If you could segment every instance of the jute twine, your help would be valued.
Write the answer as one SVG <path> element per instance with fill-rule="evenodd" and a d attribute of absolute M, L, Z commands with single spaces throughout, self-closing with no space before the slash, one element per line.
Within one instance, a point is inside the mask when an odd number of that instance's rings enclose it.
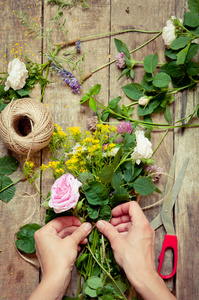
<path fill-rule="evenodd" d="M 18 154 L 26 155 L 28 156 L 40 150 L 49 144 L 54 128 L 54 124 L 52 116 L 50 112 L 47 107 L 43 104 L 33 99 L 29 98 L 24 98 L 18 100 L 12 101 L 6 106 L 0 115 L 0 138 L 5 142 L 6 147 L 10 149 Z"/>

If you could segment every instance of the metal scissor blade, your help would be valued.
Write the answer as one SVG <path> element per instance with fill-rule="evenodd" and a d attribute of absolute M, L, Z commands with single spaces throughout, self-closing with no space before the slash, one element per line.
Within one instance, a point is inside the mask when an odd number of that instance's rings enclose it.
<path fill-rule="evenodd" d="M 163 203 L 161 212 L 160 213 L 161 219 L 167 233 L 167 234 L 171 235 L 175 235 L 175 230 L 173 225 L 172 214 L 172 210 L 174 205 L 181 186 L 184 176 L 186 169 L 188 164 L 189 158 L 187 158 L 180 171 L 178 176 L 176 180 L 173 188 L 171 193 L 169 193 L 168 197 L 165 198 Z"/>

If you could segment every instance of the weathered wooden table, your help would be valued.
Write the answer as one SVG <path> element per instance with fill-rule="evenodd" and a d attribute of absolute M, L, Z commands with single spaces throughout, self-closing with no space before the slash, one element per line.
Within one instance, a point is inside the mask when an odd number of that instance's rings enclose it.
<path fill-rule="evenodd" d="M 177 175 L 186 157 L 190 158 L 186 174 L 178 198 L 174 214 L 175 225 L 179 244 L 179 256 L 177 273 L 174 278 L 166 281 L 167 286 L 173 291 L 180 300 L 199 300 L 199 253 L 198 249 L 199 237 L 198 221 L 199 197 L 198 181 L 199 169 L 198 158 L 199 128 L 184 129 L 172 130 L 166 136 L 154 157 L 154 158 L 167 174 L 174 152 L 177 158 L 176 173 Z M 188 0 L 149 0 L 145 1 L 125 0 L 88 0 L 89 8 L 84 8 L 80 5 L 62 9 L 64 15 L 62 19 L 66 18 L 65 27 L 68 31 L 68 39 L 91 36 L 101 33 L 113 32 L 132 28 L 155 31 L 161 30 L 171 14 L 181 18 L 188 7 Z M 36 209 L 32 196 L 35 192 L 27 181 L 17 183 L 15 197 L 8 203 L 0 202 L 0 299 L 26 299 L 38 284 L 40 276 L 38 269 L 33 266 L 20 257 L 15 248 L 14 241 L 14 235 L 20 225 L 32 214 L 31 218 L 26 221 L 43 224 L 44 211 L 40 206 L 40 195 L 35 195 Z M 47 43 L 46 35 L 43 39 L 33 39 L 22 25 L 17 17 L 16 12 L 25 13 L 32 19 L 38 30 L 41 26 L 48 31 L 51 23 L 51 19 L 56 15 L 58 7 L 47 5 L 47 1 L 41 0 L 18 1 L 10 0 L 1 0 L 0 5 L 1 33 L 0 62 L 1 72 L 6 71 L 8 64 L 14 57 L 18 57 L 25 61 L 25 52 L 30 59 L 39 63 L 45 61 L 47 57 L 41 57 L 41 51 L 46 51 Z M 68 126 L 79 126 L 86 128 L 86 119 L 92 116 L 92 111 L 86 106 L 79 106 L 78 103 L 81 97 L 89 88 L 98 83 L 102 85 L 101 91 L 98 99 L 106 104 L 115 97 L 122 96 L 125 104 L 129 101 L 120 88 L 127 82 L 124 77 L 118 82 L 120 71 L 113 63 L 95 73 L 83 85 L 81 95 L 75 95 L 64 84 L 59 76 L 51 76 L 52 83 L 47 86 L 44 96 L 43 101 L 51 110 L 55 123 L 57 123 L 64 129 Z M 91 40 L 82 43 L 82 50 L 87 53 L 82 64 L 83 75 L 96 69 L 114 59 L 117 52 L 113 36 L 109 35 L 105 37 Z M 173 115 L 173 122 L 191 113 L 198 100 L 198 91 L 177 93 L 175 102 L 172 107 Z M 137 60 L 142 60 L 147 54 L 153 54 L 158 51 L 160 61 L 164 62 L 164 46 L 161 35 L 155 41 L 135 52 L 133 57 Z M 123 40 L 131 51 L 156 34 L 147 34 L 130 32 L 115 37 Z M 46 196 L 54 180 L 44 173 L 37 181 L 42 193 Z M 156 233 L 155 248 L 157 266 L 163 239 L 165 233 L 163 228 L 159 228 Z M 38 169 L 40 164 L 46 162 L 49 155 L 48 149 L 44 149 L 32 157 Z M 25 158 L 8 150 L 0 140 L 0 156 L 12 155 L 19 159 L 22 167 Z M 64 42 L 64 36 L 62 32 L 54 29 L 50 35 L 54 43 Z M 152 132 L 152 141 L 154 149 L 164 134 L 164 131 Z M 158 198 L 154 197 L 142 197 L 140 201 L 141 207 L 155 202 Z M 161 206 L 145 211 L 149 221 L 159 212 Z M 31 94 L 31 97 L 40 100 L 41 90 L 38 85 Z M 136 82 L 142 79 L 143 67 L 136 67 Z M 68 294 L 75 296 L 75 281 L 72 281 Z M 162 176 L 159 186 L 164 190 L 167 177 Z M 13 180 L 20 176 L 21 168 L 11 176 Z M 161 122 L 164 116 L 155 116 L 156 120 Z M 164 269 L 169 268 L 166 262 Z M 192 121 L 198 123 L 197 119 Z"/>

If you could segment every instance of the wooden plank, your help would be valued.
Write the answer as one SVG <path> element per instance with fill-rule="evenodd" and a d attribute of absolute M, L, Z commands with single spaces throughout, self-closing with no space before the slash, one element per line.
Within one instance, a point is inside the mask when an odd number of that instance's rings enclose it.
<path fill-rule="evenodd" d="M 0 291 L 1 299 L 27 299 L 33 289 L 37 286 L 39 279 L 37 269 L 20 257 L 15 248 L 14 241 L 14 234 L 26 219 L 36 210 L 33 217 L 26 222 L 39 222 L 39 204 L 40 200 L 38 196 L 31 198 L 26 194 L 34 195 L 35 193 L 28 182 L 24 181 L 17 184 L 15 197 L 10 202 L 6 204 L 0 200 L 0 236 L 1 240 L 0 266 L 1 270 L 0 275 Z M 40 57 L 35 50 L 41 50 L 39 41 L 35 41 L 27 36 L 25 29 L 21 26 L 19 21 L 15 12 L 26 12 L 32 18 L 34 18 L 34 22 L 41 26 L 41 11 L 42 7 L 41 2 L 31 0 L 29 1 L 21 0 L 20 4 L 13 0 L 11 1 L 2 1 L 0 4 L 0 9 L 1 27 L 0 31 L 1 39 L 1 58 L 0 63 L 1 71 L 7 71 L 8 62 L 17 57 L 25 61 L 25 51 L 31 59 L 40 61 Z M 15 156 L 20 162 L 20 168 L 13 174 L 10 177 L 14 180 L 18 179 L 21 175 L 21 169 L 23 165 L 25 157 L 19 156 L 6 149 L 2 141 L 0 141 L 0 156 L 9 155 Z M 39 90 L 34 90 L 31 96 L 36 98 L 39 94 Z M 39 161 L 39 155 L 35 155 L 35 161 L 37 165 Z M 27 257 L 32 260 L 33 256 Z M 38 48 L 34 47 L 37 43 Z"/>
<path fill-rule="evenodd" d="M 198 177 L 199 171 L 198 156 L 199 138 L 198 140 L 199 128 L 186 128 L 175 130 L 175 138 L 174 145 L 177 159 L 176 170 L 177 175 L 186 158 L 189 157 L 189 162 L 182 186 L 179 195 L 176 207 L 175 222 L 177 231 L 179 250 L 179 255 L 178 268 L 176 278 L 176 294 L 178 299 L 184 300 L 189 298 L 195 300 L 199 298 L 199 289 L 198 285 L 199 279 L 199 261 L 198 244 L 199 230 L 197 225 L 198 221 L 198 214 L 199 204 L 198 197 L 199 193 L 198 186 Z M 198 103 L 198 90 L 188 92 L 186 91 L 178 94 L 175 110 L 175 121 L 176 121 L 192 113 Z M 176 0 L 176 16 L 181 18 L 188 9 L 188 2 Z M 198 118 L 194 117 L 192 124 L 198 124 Z M 196 61 L 198 61 L 199 56 L 197 55 Z"/>
<path fill-rule="evenodd" d="M 132 1 L 127 3 L 126 1 L 113 1 L 111 11 L 111 29 L 112 31 L 129 29 L 132 28 L 151 31 L 160 30 L 165 26 L 166 22 L 170 15 L 174 14 L 175 6 L 174 1 L 168 1 L 164 3 L 165 7 L 162 10 L 162 1 L 149 0 L 147 3 L 147 14 L 146 11 L 146 3 L 142 2 Z M 173 153 L 173 133 L 171 130 L 165 138 L 153 157 L 158 166 L 162 167 L 164 173 L 168 173 Z M 164 53 L 165 47 L 161 36 L 160 36 L 149 44 L 132 54 L 132 58 L 138 61 L 143 61 L 144 57 L 157 51 L 159 56 L 159 62 L 165 62 Z M 130 101 L 122 92 L 121 87 L 128 83 L 132 82 L 129 78 L 128 82 L 124 77 L 118 81 L 117 80 L 121 73 L 121 71 L 116 69 L 116 65 L 112 65 L 110 69 L 110 89 L 111 99 L 119 95 L 122 96 L 122 102 L 129 105 Z M 126 43 L 130 51 L 138 47 L 156 35 L 155 34 L 134 33 L 126 33 L 116 37 Z M 158 265 L 158 258 L 160 253 L 165 232 L 162 226 L 156 231 L 155 248 L 155 257 L 156 269 Z M 140 205 L 144 207 L 148 206 L 164 197 L 155 193 L 151 196 L 140 198 Z M 151 139 L 154 150 L 166 131 L 155 131 L 151 133 Z M 171 253 L 168 253 L 162 269 L 162 274 L 169 274 L 172 269 Z M 134 82 L 141 83 L 144 72 L 143 67 L 140 65 L 134 66 L 135 76 Z M 161 205 L 158 206 L 144 211 L 150 222 L 160 211 Z M 168 177 L 163 174 L 159 182 L 158 186 L 163 192 Z M 111 42 L 111 56 L 113 59 L 118 52 L 117 51 L 112 37 Z M 164 119 L 163 115 L 153 115 L 153 121 L 160 124 Z M 172 278 L 165 283 L 172 292 L 174 288 L 174 282 Z M 136 108 L 133 115 L 135 120 L 137 119 Z M 139 295 L 136 296 L 141 299 Z M 127 13 L 127 7 L 129 8 Z"/>
<path fill-rule="evenodd" d="M 54 117 L 54 121 L 61 126 L 64 131 L 68 127 L 81 127 L 82 130 L 87 128 L 87 118 L 92 116 L 93 114 L 87 104 L 83 106 L 78 105 L 81 98 L 92 86 L 98 83 L 103 85 L 98 99 L 108 103 L 108 82 L 109 71 L 108 68 L 95 73 L 88 80 L 84 82 L 80 95 L 75 95 L 64 83 L 58 74 L 50 75 L 50 79 L 55 81 L 54 83 L 46 88 L 44 99 L 45 104 L 49 107 Z M 110 16 L 110 4 L 106 0 L 90 3 L 90 9 L 84 9 L 80 6 L 74 7 L 70 9 L 64 8 L 62 22 L 66 17 L 66 25 L 65 27 L 68 31 L 68 39 L 71 40 L 81 37 L 86 37 L 95 35 L 99 33 L 109 32 Z M 81 43 L 82 53 L 87 53 L 82 66 L 83 70 L 82 76 L 100 67 L 109 60 L 109 38 L 105 38 L 98 40 L 90 40 Z M 50 189 L 54 181 L 51 174 L 45 172 L 42 177 L 42 193 L 46 196 Z M 55 16 L 58 7 L 51 7 L 48 5 L 44 5 L 44 26 L 45 28 L 49 26 L 49 20 Z M 76 270 L 74 268 L 71 282 L 67 291 L 67 296 L 75 297 L 78 283 L 78 276 Z M 54 43 L 65 42 L 64 35 L 60 31 L 54 30 L 51 35 L 51 37 Z M 48 163 L 49 153 L 47 149 L 43 151 L 42 160 L 44 164 Z M 65 51 L 70 51 L 75 47 L 74 45 L 62 50 Z M 79 75 L 76 69 L 73 73 L 79 80 Z M 63 67 L 70 71 L 67 67 L 67 63 L 63 62 Z M 46 48 L 46 38 L 44 41 L 44 48 L 46 52 Z"/>

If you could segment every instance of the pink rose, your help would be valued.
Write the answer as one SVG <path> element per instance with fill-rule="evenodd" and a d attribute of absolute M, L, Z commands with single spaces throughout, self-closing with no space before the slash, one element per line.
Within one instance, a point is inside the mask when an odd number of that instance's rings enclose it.
<path fill-rule="evenodd" d="M 79 191 L 79 187 L 83 184 L 77 180 L 74 176 L 68 173 L 63 175 L 59 178 L 56 180 L 51 189 L 51 197 L 49 203 L 49 207 L 53 208 L 55 212 L 56 213 L 60 213 L 68 210 L 75 207 L 78 201 L 80 196 Z"/>

